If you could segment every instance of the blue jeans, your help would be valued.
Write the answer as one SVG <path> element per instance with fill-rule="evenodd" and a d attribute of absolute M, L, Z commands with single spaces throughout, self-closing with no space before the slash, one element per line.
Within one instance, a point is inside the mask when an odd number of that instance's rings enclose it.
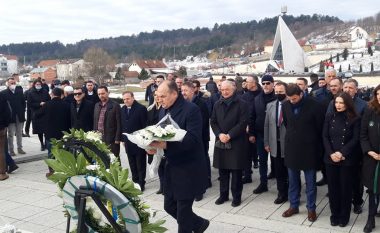
<path fill-rule="evenodd" d="M 291 208 L 297 208 L 299 207 L 300 199 L 301 183 L 300 174 L 300 170 L 296 170 L 288 168 L 289 184 L 288 196 Z M 306 206 L 309 211 L 315 211 L 316 207 L 316 203 L 315 205 L 316 199 L 317 190 L 316 183 L 316 170 L 303 170 L 305 178 L 306 184 L 306 190 L 305 192 L 307 196 L 307 204 Z"/>
<path fill-rule="evenodd" d="M 264 148 L 263 134 L 258 134 L 256 138 L 257 153 L 259 158 L 259 168 L 260 180 L 260 184 L 262 184 L 267 185 L 267 181 L 268 165 L 268 153 Z"/>
<path fill-rule="evenodd" d="M 48 158 L 51 159 L 52 158 L 52 154 L 51 149 L 52 149 L 52 145 L 49 138 L 48 140 L 47 138 L 46 143 L 46 147 L 48 151 Z"/>

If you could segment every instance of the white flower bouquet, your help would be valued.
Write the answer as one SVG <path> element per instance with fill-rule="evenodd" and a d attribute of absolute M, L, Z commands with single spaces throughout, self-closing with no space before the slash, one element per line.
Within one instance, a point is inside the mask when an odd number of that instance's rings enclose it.
<path fill-rule="evenodd" d="M 186 134 L 186 130 L 181 129 L 175 121 L 171 118 L 170 114 L 168 114 L 160 120 L 156 125 L 150 126 L 132 133 L 133 134 L 124 133 L 130 141 L 138 146 L 143 149 L 153 149 L 149 145 L 154 141 L 167 141 L 169 142 L 182 141 Z M 164 156 L 164 151 L 161 149 L 157 149 L 157 151 L 153 158 L 152 162 L 149 166 L 149 176 L 153 177 L 157 176 L 158 168 L 163 156 Z"/>

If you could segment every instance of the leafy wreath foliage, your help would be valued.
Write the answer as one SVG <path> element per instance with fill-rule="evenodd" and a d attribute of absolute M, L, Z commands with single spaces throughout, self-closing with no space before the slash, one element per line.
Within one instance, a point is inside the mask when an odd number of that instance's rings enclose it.
<path fill-rule="evenodd" d="M 88 175 L 95 176 L 111 185 L 123 194 L 132 203 L 140 218 L 143 233 L 161 233 L 167 230 L 163 225 L 166 220 L 159 220 L 153 223 L 149 221 L 151 214 L 148 212 L 149 206 L 144 203 L 139 197 L 142 193 L 140 189 L 136 187 L 133 181 L 129 179 L 129 170 L 122 168 L 119 162 L 110 151 L 106 144 L 101 141 L 99 135 L 95 132 L 85 132 L 82 130 L 71 129 L 70 132 L 64 132 L 63 140 L 56 140 L 52 139 L 52 153 L 54 158 L 45 160 L 48 166 L 56 172 L 47 178 L 58 185 L 61 192 L 68 178 L 79 175 Z M 68 141 L 73 139 L 85 142 L 95 146 L 102 152 L 110 156 L 111 162 L 109 169 L 107 169 L 103 161 L 91 150 L 85 147 L 81 147 L 85 153 L 78 151 L 75 153 L 65 146 Z M 102 228 L 99 223 L 93 216 L 93 211 L 86 211 L 86 216 L 87 222 L 90 226 L 100 230 L 97 232 L 112 232 L 109 224 Z M 89 169 L 91 164 L 85 156 L 85 154 L 97 165 L 95 169 Z M 119 225 L 124 225 L 123 220 L 118 220 Z M 154 217 L 156 213 L 154 212 L 151 217 Z"/>

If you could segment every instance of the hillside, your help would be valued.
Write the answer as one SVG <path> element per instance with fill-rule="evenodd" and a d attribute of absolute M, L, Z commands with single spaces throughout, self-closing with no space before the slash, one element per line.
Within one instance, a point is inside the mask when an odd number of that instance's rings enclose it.
<path fill-rule="evenodd" d="M 20 63 L 24 61 L 24 55 L 26 63 L 33 64 L 37 63 L 40 59 L 69 58 L 73 58 L 82 57 L 84 52 L 91 47 L 100 47 L 106 50 L 115 58 L 122 61 L 129 61 L 136 58 L 145 58 L 158 59 L 162 58 L 173 59 L 182 59 L 189 55 L 197 55 L 213 49 L 222 48 L 223 54 L 220 56 L 227 56 L 240 52 L 243 46 L 247 54 L 261 50 L 265 40 L 273 38 L 277 23 L 277 17 L 263 19 L 258 21 L 254 20 L 246 22 L 223 24 L 220 25 L 216 23 L 212 29 L 198 27 L 194 29 L 180 29 L 160 31 L 154 31 L 150 33 L 142 32 L 137 35 L 114 37 L 92 40 L 83 40 L 74 44 L 69 44 L 65 45 L 58 41 L 42 43 L 28 43 L 4 45 L 0 46 L 0 53 L 17 55 L 20 59 Z M 297 38 L 303 37 L 318 28 L 335 25 L 344 23 L 339 18 L 331 16 L 324 16 L 315 14 L 311 16 L 307 15 L 303 15 L 296 17 L 289 15 L 284 16 L 284 19 L 294 33 Z"/>

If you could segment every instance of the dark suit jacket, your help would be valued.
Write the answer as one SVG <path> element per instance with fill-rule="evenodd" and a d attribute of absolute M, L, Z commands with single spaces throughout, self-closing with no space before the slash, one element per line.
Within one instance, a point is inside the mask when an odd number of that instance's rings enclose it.
<path fill-rule="evenodd" d="M 46 121 L 45 123 L 49 125 L 46 128 L 46 139 L 50 140 L 49 139 L 53 138 L 57 139 L 61 139 L 63 135 L 62 131 L 68 131 L 70 128 L 70 106 L 64 101 L 57 97 L 49 101 L 43 106 L 41 111 L 36 115 L 38 118 L 39 114 L 46 116 L 45 117 Z"/>
<path fill-rule="evenodd" d="M 182 96 L 178 96 L 178 97 L 174 104 L 167 110 L 170 114 L 174 121 L 178 124 L 180 128 L 186 130 L 187 132 L 182 142 L 167 142 L 167 148 L 165 151 L 165 155 L 167 159 L 165 170 L 164 187 L 165 195 L 172 195 L 175 200 L 185 200 L 192 199 L 197 195 L 203 194 L 205 191 L 207 183 L 207 176 L 206 163 L 202 141 L 202 122 L 200 110 L 195 104 L 185 101 Z"/>
<path fill-rule="evenodd" d="M 41 102 L 47 102 L 50 100 L 50 96 L 48 92 L 45 89 L 37 90 L 33 87 L 29 93 L 27 97 L 27 103 L 30 109 L 31 109 L 32 119 L 33 132 L 34 134 L 45 133 L 46 120 L 43 114 L 40 113 L 42 110 Z"/>
<path fill-rule="evenodd" d="M 94 104 L 98 103 L 100 100 L 97 94 L 97 91 L 93 90 L 93 95 L 88 95 L 88 92 L 89 91 L 85 90 L 85 99 L 92 102 Z"/>
<path fill-rule="evenodd" d="M 11 107 L 12 111 L 12 116 L 10 124 L 11 123 L 15 123 L 16 121 L 16 114 L 20 122 L 24 122 L 25 120 L 25 111 L 26 105 L 23 93 L 23 91 L 22 87 L 17 86 L 14 93 L 8 88 L 7 89 L 2 91 L 3 94 L 6 99 L 9 103 Z"/>
<path fill-rule="evenodd" d="M 77 129 L 81 129 L 86 132 L 90 131 L 93 129 L 93 125 L 94 107 L 93 103 L 87 100 L 83 99 L 82 102 L 79 107 L 79 111 L 77 111 L 77 103 L 75 102 L 71 103 L 71 127 Z"/>
<path fill-rule="evenodd" d="M 141 104 L 136 101 L 134 101 L 128 115 L 127 110 L 127 106 L 124 105 L 121 109 L 121 117 L 122 129 L 122 133 L 132 133 L 138 130 L 145 128 L 147 125 L 147 109 Z M 131 155 L 135 155 L 136 153 L 140 153 L 145 154 L 145 151 L 137 146 L 137 145 L 133 143 L 128 140 L 127 136 L 123 135 L 122 136 L 122 141 L 126 143 L 125 144 L 127 154 Z"/>
<path fill-rule="evenodd" d="M 104 125 L 104 131 L 103 140 L 107 145 L 114 144 L 116 140 L 117 141 L 121 141 L 121 128 L 120 105 L 115 102 L 111 100 L 108 100 L 107 105 L 107 109 L 105 114 Z M 100 106 L 101 102 L 99 102 L 95 104 L 94 115 L 94 125 L 93 129 L 98 131 L 98 124 L 100 112 Z"/>
<path fill-rule="evenodd" d="M 11 119 L 11 112 L 8 104 L 6 100 L 6 99 L 2 93 L 0 93 L 0 130 L 2 130 L 7 127 L 8 127 L 9 123 Z"/>

